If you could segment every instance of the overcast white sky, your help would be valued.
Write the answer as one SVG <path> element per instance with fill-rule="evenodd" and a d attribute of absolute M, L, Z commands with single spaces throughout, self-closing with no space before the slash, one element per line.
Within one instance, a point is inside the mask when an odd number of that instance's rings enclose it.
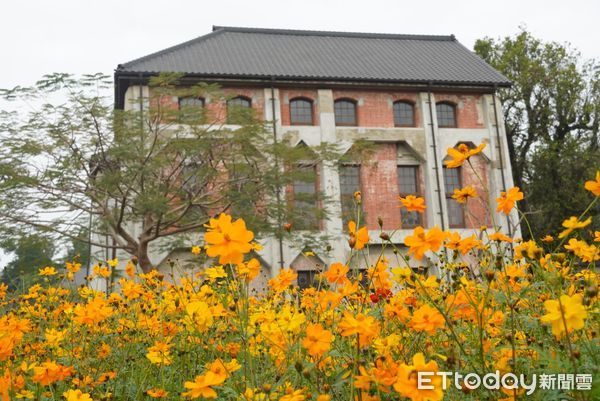
<path fill-rule="evenodd" d="M 472 48 L 475 39 L 487 36 L 496 37 L 516 34 L 520 25 L 524 25 L 541 39 L 570 43 L 581 51 L 584 57 L 600 59 L 600 0 L 504 0 L 494 1 L 476 0 L 428 1 L 420 0 L 219 0 L 215 1 L 189 0 L 103 0 L 7 0 L 0 5 L 2 20 L 0 24 L 0 50 L 3 60 L 0 64 L 0 89 L 32 83 L 46 73 L 55 72 L 89 73 L 100 72 L 111 74 L 118 64 L 210 32 L 213 25 L 347 31 L 424 34 L 454 34 L 467 47 Z"/>
<path fill-rule="evenodd" d="M 471 48 L 477 38 L 488 36 L 495 38 L 516 34 L 522 24 L 537 37 L 547 41 L 569 42 L 581 52 L 584 57 L 600 59 L 600 0 L 501 0 L 497 1 L 473 0 L 291 0 L 186 0 L 6 0 L 0 4 L 0 55 L 0 89 L 32 84 L 44 74 L 55 72 L 86 73 L 101 72 L 111 74 L 118 64 L 211 32 L 213 25 L 321 30 L 421 34 L 455 34 L 461 43 Z M 0 254 L 0 268 L 8 260 Z"/>

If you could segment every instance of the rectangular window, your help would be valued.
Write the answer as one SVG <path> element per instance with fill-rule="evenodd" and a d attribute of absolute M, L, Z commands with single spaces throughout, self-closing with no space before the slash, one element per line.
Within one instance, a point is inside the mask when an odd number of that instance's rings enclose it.
<path fill-rule="evenodd" d="M 319 228 L 317 214 L 318 208 L 317 185 L 316 186 L 317 170 L 315 165 L 300 165 L 295 167 L 299 177 L 293 181 L 293 197 L 294 227 L 299 230 L 315 230 Z"/>
<path fill-rule="evenodd" d="M 399 188 L 399 195 L 403 197 L 410 195 L 420 196 L 418 181 L 418 166 L 397 166 L 397 176 Z M 410 212 L 403 208 L 402 207 L 401 212 L 402 223 L 401 224 L 402 228 L 413 228 L 421 224 L 421 214 L 417 212 Z"/>
<path fill-rule="evenodd" d="M 318 272 L 315 270 L 302 270 L 297 272 L 297 283 L 298 287 L 302 290 L 307 288 L 316 287 L 317 279 L 316 281 L 316 276 Z"/>
<path fill-rule="evenodd" d="M 455 228 L 461 228 L 465 227 L 464 211 L 459 203 L 455 201 L 452 197 L 455 189 L 459 189 L 462 187 L 461 180 L 461 168 L 445 168 L 443 169 L 446 198 L 446 202 L 448 214 L 449 226 Z"/>
<path fill-rule="evenodd" d="M 361 190 L 360 173 L 360 165 L 344 165 L 339 168 L 340 186 L 341 200 L 342 218 L 344 229 L 346 228 L 349 221 L 352 220 L 356 220 L 356 211 L 357 213 L 354 197 L 354 193 Z"/>

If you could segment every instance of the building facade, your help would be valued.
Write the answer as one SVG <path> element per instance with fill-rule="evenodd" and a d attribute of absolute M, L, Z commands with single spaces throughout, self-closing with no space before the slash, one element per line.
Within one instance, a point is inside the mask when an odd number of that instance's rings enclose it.
<path fill-rule="evenodd" d="M 243 28 L 215 27 L 212 33 L 182 44 L 118 66 L 115 75 L 115 100 L 117 109 L 137 108 L 139 96 L 148 96 L 148 79 L 160 72 L 181 72 L 188 82 L 215 82 L 233 97 L 238 106 L 253 108 L 266 121 L 274 121 L 277 139 L 295 146 L 316 146 L 324 142 L 337 144 L 343 153 L 351 154 L 355 141 L 364 140 L 371 142 L 369 160 L 353 160 L 317 166 L 315 186 L 299 183 L 291 189 L 298 192 L 324 191 L 334 201 L 327 205 L 330 217 L 317 225 L 332 238 L 331 252 L 306 256 L 304 243 L 261 239 L 264 248 L 260 253 L 266 278 L 276 275 L 281 266 L 291 267 L 299 272 L 299 284 L 308 286 L 314 275 L 315 266 L 346 260 L 350 251 L 346 229 L 354 192 L 361 191 L 365 223 L 370 231 L 372 255 L 379 255 L 381 228 L 391 235 L 391 241 L 400 247 L 416 225 L 457 230 L 465 237 L 484 225 L 491 225 L 488 209 L 500 192 L 513 186 L 500 103 L 495 95 L 498 88 L 510 86 L 509 81 L 463 46 L 452 36 L 426 36 L 300 31 Z M 448 149 L 462 143 L 472 146 L 487 143 L 483 152 L 471 159 L 477 175 L 468 168 L 448 169 L 443 165 Z M 416 194 L 425 198 L 427 209 L 423 215 L 400 211 L 398 195 Z M 469 202 L 466 209 L 451 198 L 453 190 L 468 185 L 475 187 L 483 201 Z M 494 214 L 494 222 L 505 232 L 514 236 L 518 230 L 517 217 Z M 157 251 L 152 252 L 153 263 L 160 267 L 167 258 L 185 258 L 184 251 Z M 227 104 L 202 99 L 202 107 L 226 120 Z M 394 259 L 390 248 L 383 253 Z M 181 100 L 172 98 L 174 108 Z"/>

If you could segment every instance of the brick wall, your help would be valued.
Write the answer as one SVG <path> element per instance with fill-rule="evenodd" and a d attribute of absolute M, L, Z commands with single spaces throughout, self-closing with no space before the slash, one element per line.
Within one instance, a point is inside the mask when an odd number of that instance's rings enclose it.
<path fill-rule="evenodd" d="M 379 228 L 378 221 L 378 217 L 382 217 L 384 230 L 390 230 L 397 229 L 400 225 L 401 219 L 398 198 L 399 191 L 397 177 L 397 149 L 396 144 L 392 143 L 377 144 L 372 151 L 370 162 L 361 166 L 361 183 L 363 195 L 363 209 L 365 213 L 367 226 L 370 230 L 375 230 Z"/>
<path fill-rule="evenodd" d="M 357 114 L 358 126 L 367 127 L 380 127 L 389 128 L 394 127 L 393 108 L 393 102 L 400 100 L 409 101 L 415 105 L 415 126 L 420 127 L 421 125 L 420 111 L 417 102 L 417 93 L 409 92 L 360 91 L 344 90 L 334 90 L 333 95 L 334 101 L 338 99 L 345 98 L 354 99 L 357 103 Z"/>
<path fill-rule="evenodd" d="M 483 118 L 477 106 L 482 104 L 482 95 L 466 94 L 459 94 L 435 93 L 435 101 L 438 102 L 444 101 L 452 103 L 456 105 L 457 123 L 457 127 L 462 128 L 484 128 Z"/>
<path fill-rule="evenodd" d="M 480 155 L 476 155 L 469 159 L 473 168 L 466 164 L 462 167 L 462 181 L 463 187 L 469 185 L 473 186 L 477 192 L 479 197 L 474 199 L 469 199 L 467 203 L 467 208 L 465 211 L 465 226 L 468 228 L 478 228 L 484 225 L 488 226 L 491 225 L 490 214 L 488 210 L 489 206 L 482 182 L 489 188 L 490 186 L 488 175 L 488 164 L 484 156 Z M 478 178 L 473 169 L 475 169 L 481 180 Z"/>

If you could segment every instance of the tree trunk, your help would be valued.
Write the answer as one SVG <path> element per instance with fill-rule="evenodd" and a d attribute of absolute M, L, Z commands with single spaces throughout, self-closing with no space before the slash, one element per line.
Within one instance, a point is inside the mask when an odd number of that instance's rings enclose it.
<path fill-rule="evenodd" d="M 148 242 L 140 242 L 137 253 L 139 267 L 141 268 L 144 273 L 148 273 L 154 268 L 148 255 Z"/>

